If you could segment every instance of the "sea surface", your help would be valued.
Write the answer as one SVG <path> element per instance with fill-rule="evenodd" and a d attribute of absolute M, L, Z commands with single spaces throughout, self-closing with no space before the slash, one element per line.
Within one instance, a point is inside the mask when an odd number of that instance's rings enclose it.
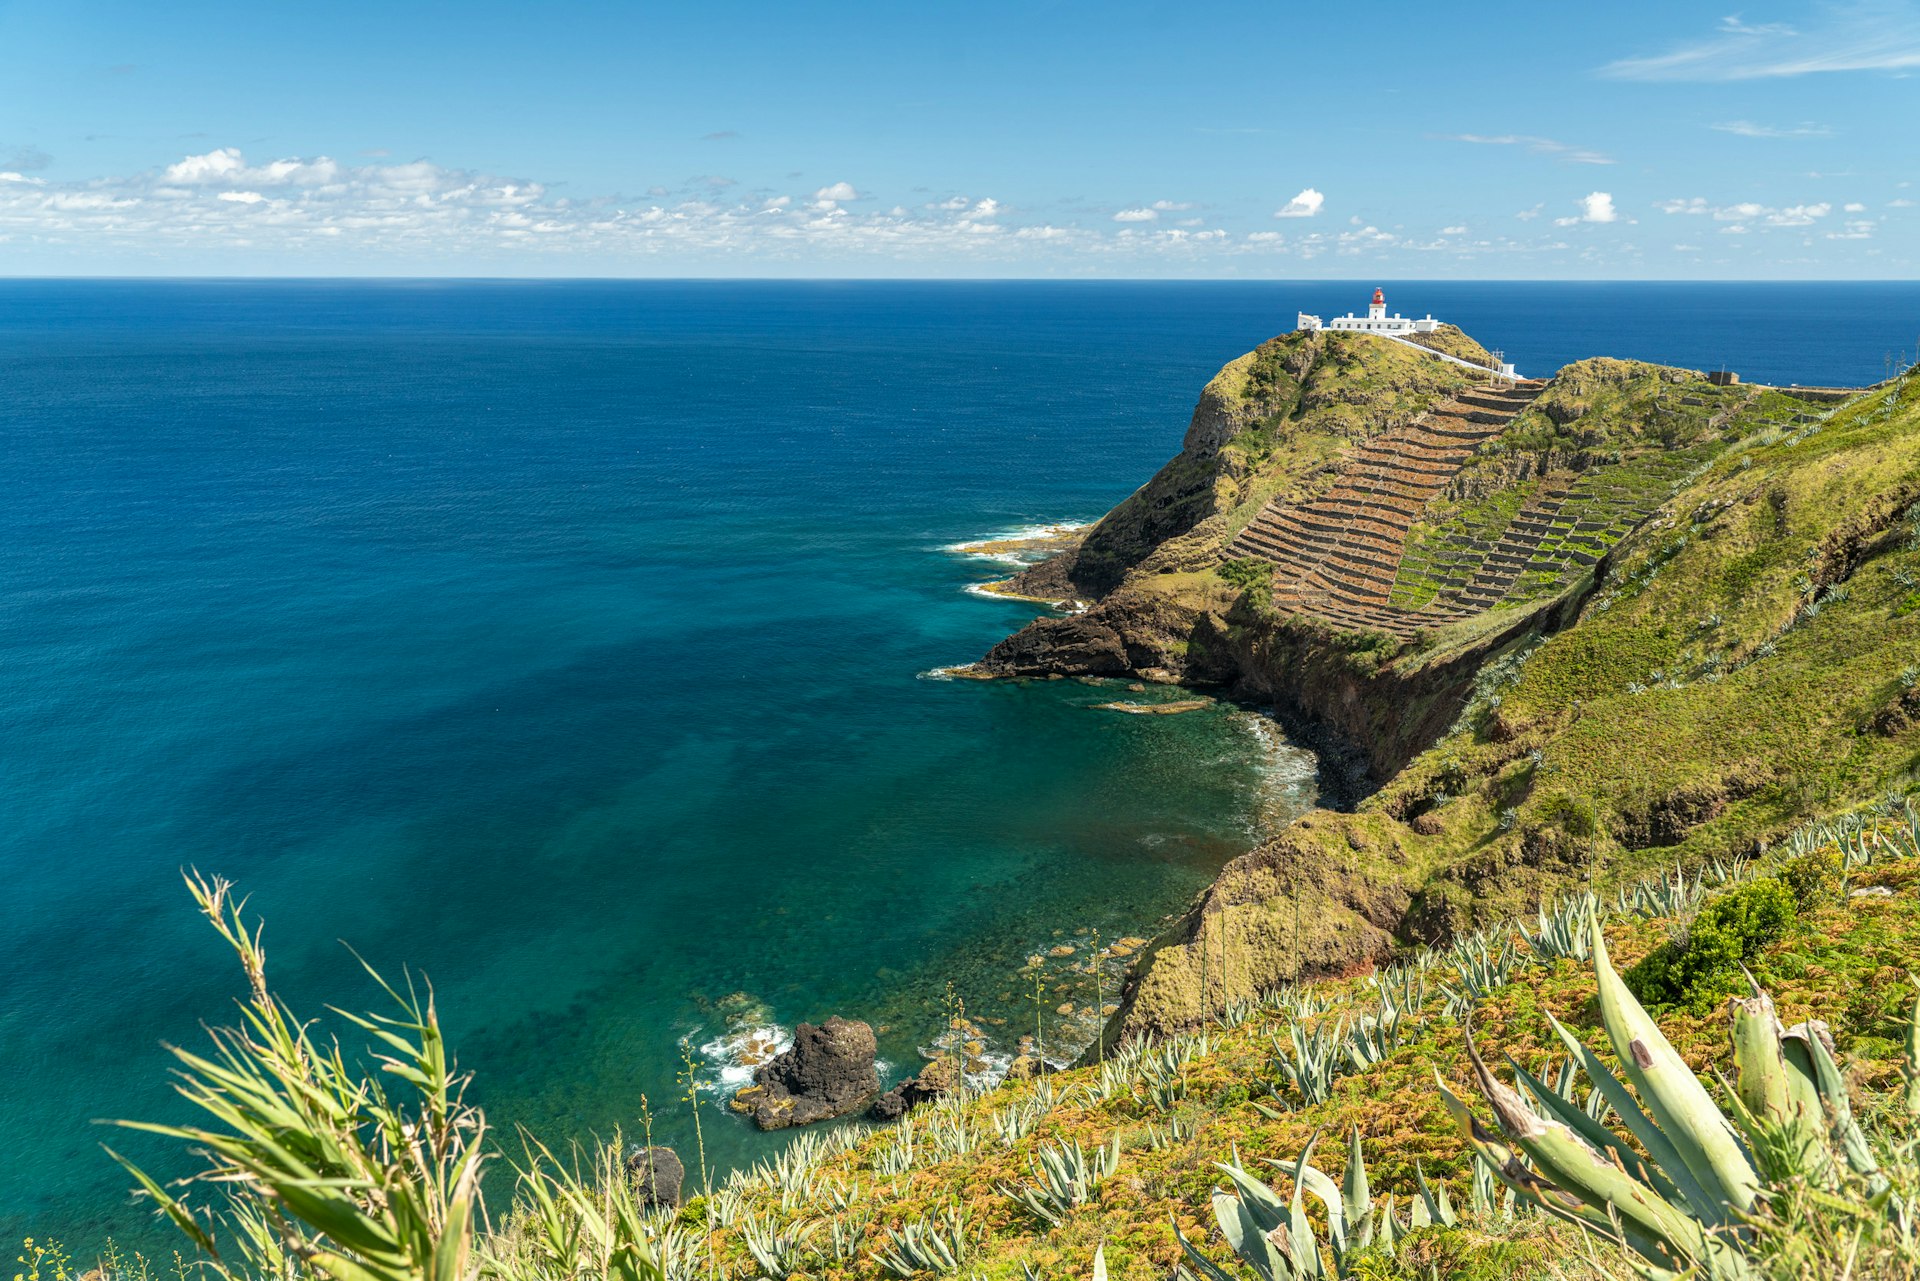
<path fill-rule="evenodd" d="M 953 550 L 963 541 L 1101 515 L 1176 450 L 1197 392 L 1219 365 L 1313 312 L 1360 307 L 1376 281 L 1248 284 L 0 281 L 0 1095 L 0 1235 L 154 1241 L 103 1139 L 178 1173 L 165 1148 L 92 1124 L 105 1117 L 180 1119 L 163 1044 L 199 1045 L 202 1022 L 229 1019 L 243 980 L 181 889 L 185 867 L 234 878 L 264 920 L 273 985 L 305 1012 L 380 1000 L 341 939 L 386 973 L 423 975 L 499 1134 L 524 1123 L 552 1144 L 641 1126 L 691 1152 L 683 1047 L 705 1108 L 707 1156 L 724 1170 L 783 1143 L 718 1110 L 750 1044 L 835 1012 L 875 1022 L 891 1074 L 910 1072 L 959 999 L 1000 1062 L 1035 1016 L 1027 958 L 1043 955 L 1043 1018 L 1057 1051 L 1089 1033 L 1091 939 L 1151 934 L 1236 853 L 1313 800 L 1312 761 L 1259 716 L 1226 705 L 1178 716 L 1120 716 L 1094 703 L 1159 696 L 1067 681 L 1012 685 L 939 680 L 1037 612 L 965 590 L 1008 569 Z M 1385 284 L 1391 309 L 1456 321 L 1532 375 L 1592 353 L 1737 369 L 1750 381 L 1872 382 L 1920 335 L 1920 286 Z"/>

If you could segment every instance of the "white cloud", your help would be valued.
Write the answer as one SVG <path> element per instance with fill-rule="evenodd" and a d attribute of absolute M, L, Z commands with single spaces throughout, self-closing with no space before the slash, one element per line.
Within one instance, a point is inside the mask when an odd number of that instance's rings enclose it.
<path fill-rule="evenodd" d="M 1816 220 L 1827 216 L 1834 210 L 1831 202 L 1814 202 L 1778 208 L 1751 201 L 1744 201 L 1722 206 L 1714 206 L 1701 197 L 1656 202 L 1655 207 L 1669 214 L 1709 216 L 1715 221 L 1741 224 L 1740 234 L 1745 234 L 1748 224 L 1757 224 L 1764 227 L 1797 227 L 1810 225 Z M 1848 212 L 1858 212 L 1862 207 L 1848 206 Z"/>
<path fill-rule="evenodd" d="M 816 200 L 840 202 L 857 200 L 861 198 L 857 189 L 847 182 L 840 181 L 819 189 L 814 193 Z"/>
<path fill-rule="evenodd" d="M 1540 136 L 1510 134 L 1490 135 L 1463 133 L 1436 136 L 1446 140 L 1484 145 L 1521 147 L 1534 154 L 1548 155 L 1567 163 L 1610 165 L 1616 162 L 1611 157 L 1591 149 Z"/>
<path fill-rule="evenodd" d="M 1780 226 L 1809 226 L 1817 219 L 1827 216 L 1832 210 L 1831 204 L 1826 202 L 1813 204 L 1790 206 L 1768 215 L 1769 225 Z"/>
<path fill-rule="evenodd" d="M 1383 231 L 1374 225 L 1366 225 L 1358 230 L 1343 232 L 1336 237 L 1337 252 L 1352 254 L 1368 248 L 1375 248 L 1394 243 L 1397 239 L 1393 234 Z"/>
<path fill-rule="evenodd" d="M 1553 224 L 1563 227 L 1582 223 L 1605 224 L 1616 222 L 1619 216 L 1610 193 L 1595 191 L 1576 201 L 1581 210 L 1580 215 L 1556 218 Z"/>
<path fill-rule="evenodd" d="M 1850 213 L 1857 213 L 1864 212 L 1866 207 L 1863 203 L 1855 202 L 1849 202 L 1843 205 L 1843 212 Z"/>
<path fill-rule="evenodd" d="M 1809 123 L 1791 127 L 1768 126 L 1745 120 L 1736 120 L 1712 124 L 1708 127 L 1715 130 L 1749 138 L 1778 139 L 1822 137 L 1831 136 L 1832 130 L 1826 126 Z"/>
<path fill-rule="evenodd" d="M 42 186 L 46 183 L 46 179 L 30 177 L 15 171 L 0 171 L 0 183 L 14 183 L 27 185 Z"/>
<path fill-rule="evenodd" d="M 1454 225 L 1443 227 L 1438 234 L 1442 236 L 1455 236 L 1467 234 L 1468 228 L 1463 225 Z"/>
<path fill-rule="evenodd" d="M 1318 214 L 1324 205 L 1325 197 L 1319 190 L 1310 187 L 1304 189 L 1273 214 L 1277 218 L 1297 218 L 1312 217 Z"/>
<path fill-rule="evenodd" d="M 1909 199 L 1903 198 L 1898 198 L 1888 202 L 1888 208 L 1908 208 L 1913 206 L 1915 202 Z"/>
<path fill-rule="evenodd" d="M 1722 82 L 1856 71 L 1898 71 L 1920 67 L 1920 20 L 1906 0 L 1883 0 L 1877 3 L 1825 7 L 1822 26 L 1805 31 L 1780 23 L 1748 24 L 1735 17 L 1723 20 L 1713 33 L 1662 53 L 1619 60 L 1600 68 L 1600 75 L 1629 80 Z"/>
<path fill-rule="evenodd" d="M 1164 212 L 1185 211 L 1194 207 L 1192 202 L 1187 201 L 1177 202 L 1164 199 L 1153 202 L 1151 207 L 1157 211 Z"/>
<path fill-rule="evenodd" d="M 1544 207 L 1544 201 L 1528 209 L 1519 211 L 1514 215 L 1517 220 L 1525 222 L 1532 221 L 1540 217 Z"/>
<path fill-rule="evenodd" d="M 222 148 L 203 155 L 187 157 L 167 168 L 165 172 L 166 179 L 171 182 L 187 184 L 218 180 L 245 167 L 242 154 L 237 148 Z"/>
<path fill-rule="evenodd" d="M 1151 208 L 1142 207 L 1123 209 L 1117 212 L 1111 217 L 1114 222 L 1129 223 L 1149 222 L 1158 219 L 1158 212 Z"/>
<path fill-rule="evenodd" d="M 256 191 L 226 191 L 218 193 L 218 199 L 229 202 L 248 204 L 256 204 L 265 201 L 266 197 Z"/>

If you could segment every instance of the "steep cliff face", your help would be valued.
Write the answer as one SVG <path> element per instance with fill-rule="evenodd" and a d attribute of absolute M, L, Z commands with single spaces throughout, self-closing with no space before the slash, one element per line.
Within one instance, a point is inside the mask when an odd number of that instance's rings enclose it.
<path fill-rule="evenodd" d="M 1408 421 L 1455 386 L 1398 358 L 1451 368 L 1365 337 L 1281 338 L 1227 367 L 1207 388 L 1178 458 L 1049 571 L 1094 605 L 1078 617 L 1041 620 L 993 649 L 981 665 L 993 674 L 1094 673 L 1217 685 L 1273 707 L 1294 734 L 1322 750 L 1327 804 L 1230 865 L 1188 917 L 1155 946 L 1126 995 L 1115 1034 L 1183 1026 L 1226 1001 L 1297 977 L 1361 969 L 1400 945 L 1512 914 L 1571 885 L 1750 850 L 1806 818 L 1914 787 L 1920 746 L 1920 376 L 1833 407 L 1767 389 L 1714 389 L 1696 372 L 1599 359 L 1568 367 L 1522 415 L 1482 444 L 1414 523 L 1391 587 L 1395 601 L 1448 600 L 1462 582 L 1499 582 L 1497 605 L 1404 638 L 1342 630 L 1295 606 L 1275 606 L 1267 566 L 1222 555 L 1233 534 L 1267 503 L 1305 501 L 1353 445 Z"/>

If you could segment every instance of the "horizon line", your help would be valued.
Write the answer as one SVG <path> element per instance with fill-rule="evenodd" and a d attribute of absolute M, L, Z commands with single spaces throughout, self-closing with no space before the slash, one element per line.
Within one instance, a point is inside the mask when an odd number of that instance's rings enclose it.
<path fill-rule="evenodd" d="M 99 273 L 0 274 L 0 283 L 110 282 L 187 283 L 591 283 L 614 284 L 675 283 L 746 284 L 978 284 L 1148 285 L 1292 285 L 1343 284 L 1366 280 L 1384 284 L 1423 285 L 1476 284 L 1867 285 L 1920 285 L 1920 277 L 1799 277 L 1777 278 L 1725 277 L 1399 277 L 1388 275 L 1324 277 L 1229 277 L 1109 276 L 1087 277 L 1037 276 L 844 276 L 581 275 L 333 274 L 259 274 L 237 275 L 170 273 L 121 274 Z"/>

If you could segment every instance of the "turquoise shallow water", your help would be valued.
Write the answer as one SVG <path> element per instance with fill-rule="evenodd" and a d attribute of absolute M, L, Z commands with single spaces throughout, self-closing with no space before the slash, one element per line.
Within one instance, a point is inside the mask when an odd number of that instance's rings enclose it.
<path fill-rule="evenodd" d="M 1304 759 L 1242 712 L 1130 718 L 1089 708 L 1115 693 L 1066 682 L 1014 687 L 924 680 L 921 672 L 974 657 L 1033 611 L 962 591 L 992 568 L 942 550 L 956 540 L 1105 511 L 1173 453 L 1198 389 L 1218 365 L 1285 326 L 1295 310 L 1344 311 L 1368 285 L 0 283 L 0 859 L 10 909 L 0 916 L 1 1232 L 136 1237 L 147 1231 L 90 1118 L 173 1115 L 162 1041 L 192 1043 L 240 986 L 178 885 L 188 864 L 236 878 L 265 917 L 277 986 L 302 1006 L 373 999 L 340 938 L 386 970 L 423 969 L 496 1124 L 527 1123 L 552 1142 L 634 1124 L 642 1094 L 654 1101 L 659 1137 L 685 1145 L 686 1113 L 671 1103 L 680 1038 L 711 1047 L 733 1026 L 847 1014 L 883 1024 L 882 1054 L 902 1072 L 936 1028 L 946 983 L 989 1019 L 1019 1015 L 1011 975 L 1029 953 L 1080 937 L 1150 931 L 1260 831 L 1310 799 Z M 1388 286 L 1395 306 L 1457 319 L 1536 373 L 1596 350 L 1734 368 L 1783 381 L 1870 380 L 1915 330 L 1915 287 Z M 706 1130 L 721 1163 L 747 1161 L 776 1143 L 725 1117 Z M 700 1060 L 710 1090 L 727 1062 L 718 1047 Z"/>

